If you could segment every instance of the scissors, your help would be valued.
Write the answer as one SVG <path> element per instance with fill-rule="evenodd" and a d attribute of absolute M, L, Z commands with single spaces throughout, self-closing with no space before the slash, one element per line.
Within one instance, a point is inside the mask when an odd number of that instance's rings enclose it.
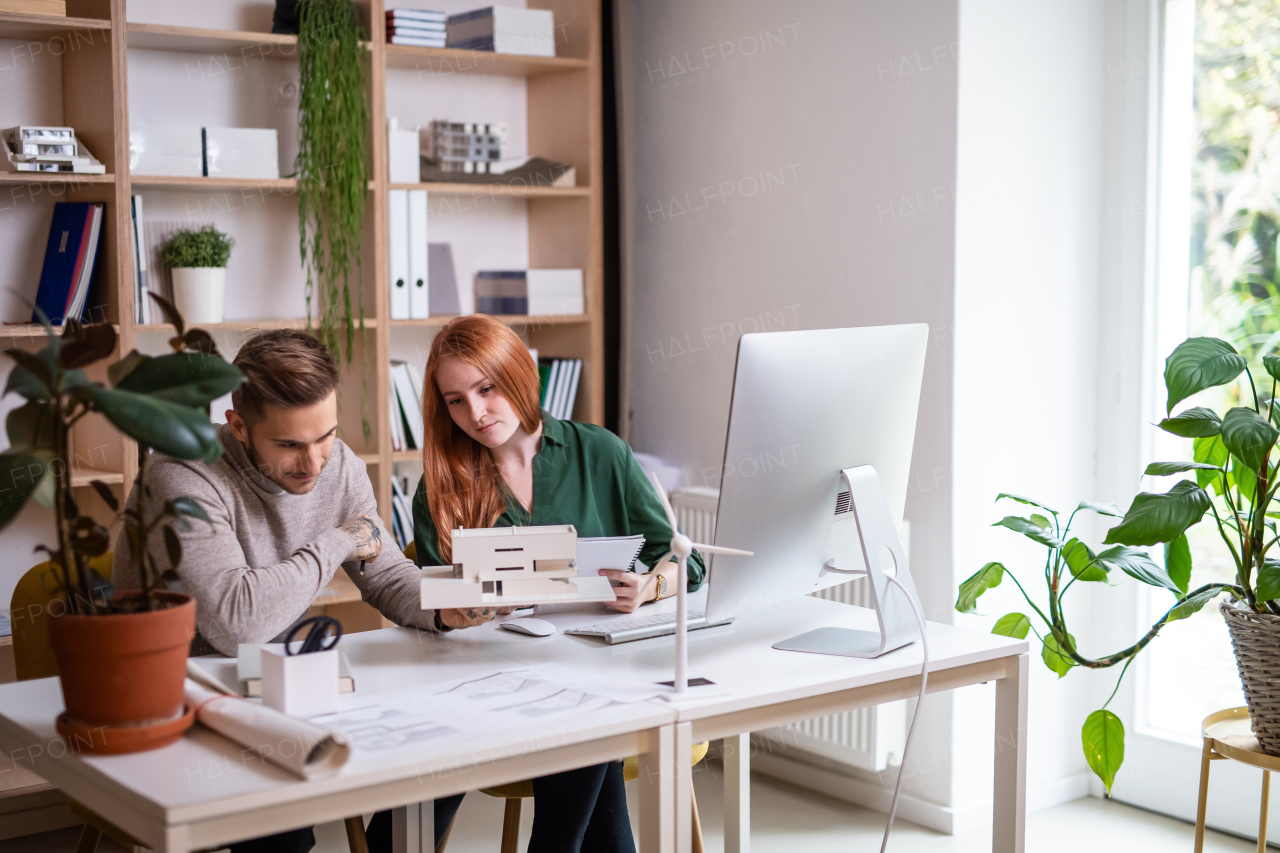
<path fill-rule="evenodd" d="M 343 633 L 342 623 L 331 617 L 325 616 L 316 616 L 306 619 L 294 626 L 285 637 L 285 651 L 288 656 L 324 651 L 335 647 Z M 294 650 L 295 635 L 306 626 L 310 626 L 310 630 L 301 641 L 298 649 Z"/>

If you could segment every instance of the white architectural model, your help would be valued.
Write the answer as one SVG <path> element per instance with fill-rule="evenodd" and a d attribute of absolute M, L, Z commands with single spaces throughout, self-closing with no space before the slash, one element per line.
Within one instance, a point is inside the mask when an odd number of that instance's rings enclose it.
<path fill-rule="evenodd" d="M 602 602 L 616 600 L 610 581 L 604 577 L 578 577 L 576 568 L 577 532 L 572 525 L 462 529 L 452 531 L 453 565 L 422 568 L 421 603 L 422 609 L 445 609 L 484 606 L 506 607 L 565 602 Z"/>
<path fill-rule="evenodd" d="M 0 162 L 0 171 L 64 172 L 71 173 L 105 174 L 105 166 L 90 154 L 88 150 L 77 140 L 73 127 L 17 126 L 3 131 L 6 159 Z"/>

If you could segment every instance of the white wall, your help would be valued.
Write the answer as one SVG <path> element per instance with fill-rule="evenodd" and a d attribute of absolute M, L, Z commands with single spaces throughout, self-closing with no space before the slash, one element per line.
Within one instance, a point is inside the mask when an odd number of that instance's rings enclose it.
<path fill-rule="evenodd" d="M 1017 504 L 992 505 L 999 491 L 1021 493 L 1068 511 L 1083 499 L 1113 501 L 1127 507 L 1137 481 L 1135 437 L 1141 397 L 1138 387 L 1145 259 L 1147 89 L 1156 76 L 1147 55 L 1148 0 L 1027 2 L 1023 0 L 961 0 L 959 114 L 957 140 L 954 546 L 956 583 L 992 559 L 1005 563 L 1043 601 L 1043 548 L 990 524 L 1006 514 L 1025 514 Z M 1078 734 L 1085 717 L 1105 701 L 1118 673 L 1073 671 L 1061 681 L 1039 659 L 1039 645 L 1033 636 L 1027 797 L 1031 808 L 1086 794 L 1090 777 Z M 989 808 L 991 695 L 971 691 L 956 698 L 954 805 L 961 824 L 979 821 Z M 1090 615 L 1104 599 L 1130 592 L 1076 588 L 1070 594 L 1071 624 L 1085 654 L 1100 654 L 1122 646 L 1128 630 L 1103 630 Z M 1007 611 L 1030 612 L 1009 581 L 981 601 L 982 616 L 958 617 L 957 624 L 986 628 Z M 1106 526 L 1087 516 L 1079 535 L 1095 545 Z"/>
<path fill-rule="evenodd" d="M 743 332 L 925 322 L 934 330 L 925 373 L 906 516 L 912 521 L 913 570 L 930 619 L 949 621 L 953 599 L 951 558 L 953 189 L 955 184 L 956 12 L 955 0 L 754 2 L 711 0 L 694 4 L 648 0 L 623 5 L 621 55 L 631 79 L 623 92 L 625 157 L 629 163 L 626 240 L 630 242 L 630 437 L 636 449 L 683 462 L 693 482 L 718 486 L 737 339 Z M 949 696 L 930 697 L 905 790 L 912 796 L 945 807 L 951 798 Z"/>

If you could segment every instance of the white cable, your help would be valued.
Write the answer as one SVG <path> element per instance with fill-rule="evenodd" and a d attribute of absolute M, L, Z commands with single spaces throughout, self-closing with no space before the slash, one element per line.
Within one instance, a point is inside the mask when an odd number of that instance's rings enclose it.
<path fill-rule="evenodd" d="M 885 574 L 886 579 L 899 588 L 907 599 L 919 627 L 922 656 L 921 686 L 917 703 L 904 745 L 898 774 L 881 848 L 881 853 L 885 853 L 896 814 L 903 774 L 907 765 L 907 755 L 926 692 L 929 662 L 929 656 L 926 625 L 913 597 L 896 577 Z"/>

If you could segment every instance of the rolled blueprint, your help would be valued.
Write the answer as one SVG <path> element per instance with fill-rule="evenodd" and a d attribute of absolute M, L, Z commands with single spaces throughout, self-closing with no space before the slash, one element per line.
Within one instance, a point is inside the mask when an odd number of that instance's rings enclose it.
<path fill-rule="evenodd" d="M 262 757 L 304 779 L 322 779 L 336 774 L 350 757 L 350 747 L 345 737 L 337 732 L 279 712 L 257 703 L 207 687 L 189 678 L 185 682 L 185 702 L 195 708 L 198 721 L 219 734 L 258 753 Z"/>

